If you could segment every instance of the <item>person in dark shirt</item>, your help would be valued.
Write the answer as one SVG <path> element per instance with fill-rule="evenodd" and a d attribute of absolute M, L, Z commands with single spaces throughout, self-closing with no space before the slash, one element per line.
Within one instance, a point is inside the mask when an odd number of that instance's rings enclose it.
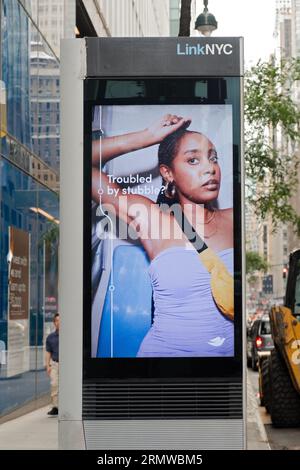
<path fill-rule="evenodd" d="M 53 333 L 49 334 L 46 340 L 46 369 L 51 381 L 51 400 L 52 408 L 47 414 L 50 416 L 54 416 L 58 415 L 58 394 L 59 372 L 59 330 L 60 320 L 59 313 L 54 314 L 53 322 L 55 327 L 55 331 Z"/>

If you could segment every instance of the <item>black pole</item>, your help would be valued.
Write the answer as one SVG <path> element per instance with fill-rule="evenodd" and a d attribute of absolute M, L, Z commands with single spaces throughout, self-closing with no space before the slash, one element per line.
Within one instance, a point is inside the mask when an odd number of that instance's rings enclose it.
<path fill-rule="evenodd" d="M 190 32 L 191 12 L 191 0 L 181 0 L 180 22 L 179 32 L 178 36 L 190 36 Z"/>

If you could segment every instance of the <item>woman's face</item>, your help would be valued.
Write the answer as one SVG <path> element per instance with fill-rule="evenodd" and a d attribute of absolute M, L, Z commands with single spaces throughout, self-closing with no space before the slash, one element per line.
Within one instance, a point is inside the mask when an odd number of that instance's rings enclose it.
<path fill-rule="evenodd" d="M 218 164 L 217 153 L 215 148 L 211 141 L 205 136 L 201 134 L 192 132 L 184 135 L 180 141 L 177 153 L 170 167 L 170 175 L 175 183 L 178 195 L 198 204 L 203 203 L 203 204 L 217 199 L 219 192 L 221 177 L 221 172 Z"/>

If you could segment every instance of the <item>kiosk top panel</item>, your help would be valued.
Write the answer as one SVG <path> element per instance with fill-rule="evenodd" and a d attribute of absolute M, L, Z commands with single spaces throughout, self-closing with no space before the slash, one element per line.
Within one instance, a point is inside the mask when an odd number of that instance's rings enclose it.
<path fill-rule="evenodd" d="M 201 38 L 189 37 L 166 37 L 162 38 L 86 38 L 87 52 L 87 78 L 102 77 L 140 77 L 203 76 L 243 76 L 243 63 L 241 59 L 243 51 L 243 39 L 226 37 Z"/>

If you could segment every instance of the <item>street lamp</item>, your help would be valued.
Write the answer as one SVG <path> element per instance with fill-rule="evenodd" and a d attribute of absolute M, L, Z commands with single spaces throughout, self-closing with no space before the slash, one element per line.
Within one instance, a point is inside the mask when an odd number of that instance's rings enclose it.
<path fill-rule="evenodd" d="M 208 0 L 203 0 L 204 6 L 203 14 L 202 12 L 197 18 L 195 24 L 195 29 L 197 29 L 199 33 L 200 33 L 205 36 L 210 36 L 212 32 L 212 31 L 216 30 L 218 25 L 215 17 L 213 14 L 209 13 L 207 6 L 208 6 Z"/>

